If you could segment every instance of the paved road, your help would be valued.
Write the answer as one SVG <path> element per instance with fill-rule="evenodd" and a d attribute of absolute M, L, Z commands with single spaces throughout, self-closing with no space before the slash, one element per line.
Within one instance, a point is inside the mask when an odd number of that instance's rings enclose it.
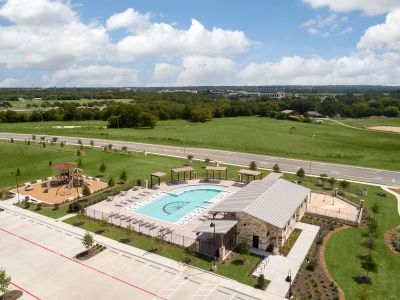
<path fill-rule="evenodd" d="M 69 144 L 76 144 L 79 138 L 85 145 L 89 145 L 92 139 L 96 146 L 104 146 L 112 143 L 115 149 L 125 146 L 130 150 L 135 151 L 145 151 L 151 153 L 184 157 L 191 154 L 196 158 L 202 159 L 207 158 L 224 163 L 248 166 L 251 161 L 255 161 L 259 167 L 271 169 L 276 162 L 282 171 L 291 172 L 296 172 L 301 166 L 308 174 L 317 175 L 324 173 L 337 178 L 383 185 L 400 186 L 400 172 L 361 167 L 350 166 L 337 164 L 276 157 L 270 156 L 211 149 L 181 147 L 139 143 L 122 141 L 85 138 L 57 136 L 60 141 L 65 141 Z M 0 139 L 9 139 L 11 138 L 25 140 L 31 138 L 32 134 L 0 133 Z M 49 139 L 54 136 L 45 136 Z"/>

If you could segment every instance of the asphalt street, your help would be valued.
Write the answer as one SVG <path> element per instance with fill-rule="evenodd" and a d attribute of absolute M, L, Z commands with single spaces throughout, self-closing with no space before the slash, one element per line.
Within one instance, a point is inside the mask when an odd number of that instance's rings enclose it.
<path fill-rule="evenodd" d="M 112 144 L 114 148 L 119 148 L 126 146 L 129 151 L 145 151 L 149 153 L 182 157 L 187 157 L 190 153 L 196 159 L 202 159 L 206 158 L 223 163 L 248 166 L 251 161 L 255 161 L 260 168 L 271 169 L 275 163 L 279 165 L 281 171 L 290 172 L 296 172 L 299 168 L 303 168 L 307 174 L 316 175 L 323 173 L 337 178 L 383 185 L 396 186 L 400 186 L 400 172 L 369 168 L 312 161 L 275 157 L 271 156 L 212 149 L 182 147 L 140 143 L 121 141 L 73 137 L 57 136 L 59 141 L 65 141 L 69 144 L 77 144 L 79 139 L 86 145 L 90 145 L 90 141 L 94 140 L 94 145 L 99 147 Z M 31 138 L 32 134 L 0 133 L 0 139 L 8 139 L 13 138 L 16 140 L 26 140 Z M 46 135 L 46 139 L 50 140 L 53 136 Z"/>

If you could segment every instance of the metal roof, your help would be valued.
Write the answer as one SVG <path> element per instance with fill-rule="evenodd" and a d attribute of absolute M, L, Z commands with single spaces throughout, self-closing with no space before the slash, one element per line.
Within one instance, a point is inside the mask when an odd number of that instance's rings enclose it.
<path fill-rule="evenodd" d="M 204 222 L 198 227 L 194 230 L 193 231 L 193 232 L 214 233 L 214 227 L 209 226 L 213 221 L 215 224 L 215 233 L 218 234 L 224 234 L 226 233 L 238 223 L 238 221 L 236 220 L 215 219 L 214 219 L 209 219 Z"/>
<path fill-rule="evenodd" d="M 175 173 L 186 172 L 194 171 L 195 170 L 191 167 L 182 167 L 178 168 L 172 169 L 170 170 Z"/>
<path fill-rule="evenodd" d="M 227 167 L 215 166 L 207 166 L 206 165 L 205 170 L 210 171 L 226 171 L 227 169 Z"/>
<path fill-rule="evenodd" d="M 162 177 L 168 174 L 164 173 L 165 172 L 154 172 L 156 173 L 152 173 L 151 175 L 157 177 Z"/>
<path fill-rule="evenodd" d="M 242 169 L 237 172 L 240 174 L 242 174 L 252 176 L 257 176 L 261 174 L 261 172 L 259 171 L 244 169 Z"/>
<path fill-rule="evenodd" d="M 241 190 L 226 199 L 220 204 L 210 210 L 216 212 L 244 212 L 279 228 L 284 228 L 297 209 L 306 198 L 310 191 L 309 189 L 282 179 L 275 179 L 271 180 L 255 180 L 250 183 Z"/>

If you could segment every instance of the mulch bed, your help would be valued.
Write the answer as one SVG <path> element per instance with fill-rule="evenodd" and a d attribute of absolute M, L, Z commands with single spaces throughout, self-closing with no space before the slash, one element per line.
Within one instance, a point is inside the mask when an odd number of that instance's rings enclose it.
<path fill-rule="evenodd" d="M 302 231 L 301 229 L 295 228 L 292 232 L 289 237 L 286 241 L 284 245 L 279 249 L 281 255 L 285 257 L 287 256 L 297 240 L 300 235 Z"/>
<path fill-rule="evenodd" d="M 79 260 L 85 260 L 89 259 L 94 256 L 105 250 L 106 248 L 105 246 L 98 244 L 97 244 L 90 249 L 82 252 L 76 255 L 75 258 Z"/>
<path fill-rule="evenodd" d="M 341 223 L 319 217 L 306 215 L 302 220 L 302 222 L 320 226 L 320 230 L 319 234 L 314 241 L 306 257 L 306 261 L 304 261 L 292 285 L 292 293 L 295 299 L 311 299 L 332 300 L 343 299 L 341 290 L 327 271 L 326 265 L 322 253 L 324 252 L 327 239 L 337 231 L 346 228 Z"/>
<path fill-rule="evenodd" d="M 392 229 L 387 231 L 386 230 L 385 236 L 385 240 L 386 244 L 393 254 L 397 256 L 400 256 L 400 251 L 397 251 L 394 247 L 392 241 L 392 234 L 394 233 L 394 229 Z"/>
<path fill-rule="evenodd" d="M 21 298 L 23 294 L 23 292 L 19 290 L 12 290 L 1 296 L 0 295 L 0 300 L 15 300 Z"/>

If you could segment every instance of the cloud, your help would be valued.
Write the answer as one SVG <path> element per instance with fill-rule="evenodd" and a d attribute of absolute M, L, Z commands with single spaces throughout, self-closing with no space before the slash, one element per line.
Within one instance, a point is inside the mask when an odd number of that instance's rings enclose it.
<path fill-rule="evenodd" d="M 291 84 L 298 85 L 320 85 L 343 84 L 370 84 L 393 85 L 400 85 L 400 67 L 392 68 L 400 65 L 400 53 L 394 52 L 390 52 L 382 54 L 376 54 L 372 53 L 366 54 L 355 53 L 351 55 L 337 58 L 326 59 L 316 56 L 317 57 L 306 58 L 298 56 L 284 57 L 279 62 L 267 62 L 260 64 L 252 63 L 242 69 L 238 74 L 237 81 L 239 84 L 258 85 Z"/>
<path fill-rule="evenodd" d="M 328 37 L 332 34 L 338 35 L 342 35 L 352 31 L 352 29 L 349 25 L 345 28 L 342 27 L 348 22 L 348 18 L 345 16 L 339 17 L 335 14 L 331 14 L 326 16 L 322 16 L 320 15 L 303 23 L 301 26 L 307 28 L 307 32 L 312 35 L 323 37 Z"/>
<path fill-rule="evenodd" d="M 362 37 L 357 45 L 358 49 L 363 50 L 387 49 L 400 50 L 400 8 L 395 10 L 387 15 L 385 23 L 376 25 L 368 28 Z"/>
<path fill-rule="evenodd" d="M 98 60 L 106 55 L 112 47 L 106 30 L 103 26 L 96 24 L 84 24 L 79 17 L 66 2 L 60 1 L 38 0 L 9 0 L 0 7 L 0 17 L 8 20 L 12 24 L 0 26 L 0 63 L 10 68 L 19 68 L 24 67 L 28 68 L 51 69 L 65 68 L 78 62 Z"/>
<path fill-rule="evenodd" d="M 313 8 L 318 8 L 327 6 L 331 11 L 338 12 L 346 12 L 358 10 L 363 12 L 368 15 L 377 15 L 389 12 L 398 7 L 399 7 L 399 0 L 303 0 L 303 2 L 307 3 Z"/>
<path fill-rule="evenodd" d="M 45 85 L 52 86 L 81 86 L 88 87 L 92 86 L 115 87 L 128 87 L 136 85 L 138 80 L 138 73 L 136 70 L 127 68 L 119 68 L 107 65 L 91 65 L 87 66 L 77 66 L 55 72 L 52 76 L 43 76 L 42 81 Z"/>
<path fill-rule="evenodd" d="M 147 57 L 171 57 L 193 55 L 216 56 L 232 56 L 246 52 L 249 49 L 251 42 L 242 31 L 226 30 L 214 27 L 212 30 L 207 30 L 199 21 L 192 19 L 191 26 L 186 30 L 177 28 L 171 24 L 161 23 L 153 23 L 148 27 L 140 31 L 136 34 L 127 36 L 117 43 L 117 48 L 120 58 L 127 61 Z"/>
<path fill-rule="evenodd" d="M 182 65 L 182 70 L 179 74 L 176 80 L 176 84 L 184 86 L 195 85 L 227 85 L 233 82 L 236 71 L 236 65 L 232 60 L 220 57 L 214 58 L 215 57 L 197 56 L 189 56 L 183 58 Z"/>
<path fill-rule="evenodd" d="M 128 30 L 134 33 L 138 31 L 143 30 L 150 26 L 149 20 L 150 18 L 150 13 L 142 14 L 132 8 L 128 8 L 126 11 L 112 15 L 106 22 L 106 26 L 108 30 L 115 30 L 123 28 Z"/>
<path fill-rule="evenodd" d="M 8 88 L 17 87 L 21 86 L 20 81 L 17 79 L 9 77 L 10 78 L 3 79 L 5 80 L 0 81 L 0 88 Z"/>
<path fill-rule="evenodd" d="M 156 81 L 167 82 L 174 80 L 182 68 L 179 66 L 166 63 L 156 63 L 154 69 L 153 76 L 152 74 L 152 79 Z"/>

